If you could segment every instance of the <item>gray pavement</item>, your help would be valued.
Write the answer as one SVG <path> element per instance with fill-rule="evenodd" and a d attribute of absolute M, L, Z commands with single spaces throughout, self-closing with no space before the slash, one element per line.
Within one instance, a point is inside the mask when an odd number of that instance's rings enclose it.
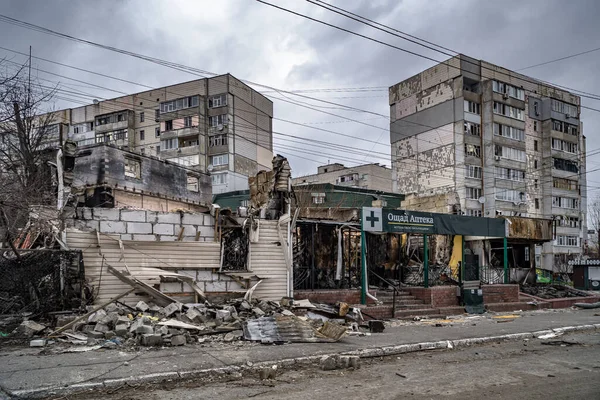
<path fill-rule="evenodd" d="M 152 349 L 142 348 L 136 351 L 125 351 L 117 349 L 91 351 L 83 353 L 73 353 L 53 354 L 57 348 L 51 346 L 43 350 L 31 348 L 11 349 L 0 349 L 0 387 L 6 392 L 68 386 L 79 383 L 102 382 L 109 379 L 123 378 L 172 371 L 180 373 L 186 371 L 238 365 L 249 362 L 273 361 L 282 359 L 344 352 L 356 350 L 430 341 L 452 340 L 537 331 L 547 329 L 600 323 L 600 316 L 596 316 L 598 310 L 551 310 L 534 312 L 494 314 L 476 317 L 458 316 L 450 320 L 409 322 L 394 322 L 382 333 L 364 337 L 347 337 L 338 343 L 263 345 L 245 342 L 198 344 L 175 348 Z"/>

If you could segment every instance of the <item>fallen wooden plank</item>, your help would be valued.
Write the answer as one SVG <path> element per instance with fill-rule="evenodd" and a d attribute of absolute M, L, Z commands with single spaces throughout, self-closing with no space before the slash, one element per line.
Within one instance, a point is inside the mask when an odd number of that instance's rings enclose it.
<path fill-rule="evenodd" d="M 134 288 L 143 291 L 153 298 L 159 306 L 165 307 L 172 303 L 176 303 L 177 301 L 150 286 L 143 282 L 131 276 L 127 276 L 112 266 L 108 266 L 108 271 L 122 281 L 128 284 Z"/>

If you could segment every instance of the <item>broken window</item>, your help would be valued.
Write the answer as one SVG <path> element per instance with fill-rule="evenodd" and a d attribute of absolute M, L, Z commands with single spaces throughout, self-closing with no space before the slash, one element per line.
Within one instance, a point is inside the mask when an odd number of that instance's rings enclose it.
<path fill-rule="evenodd" d="M 167 120 L 169 121 L 165 121 L 165 131 L 169 131 L 173 130 L 173 121 L 171 120 Z"/>
<path fill-rule="evenodd" d="M 467 216 L 478 217 L 482 217 L 482 210 L 480 209 L 466 209 L 466 214 Z"/>
<path fill-rule="evenodd" d="M 493 102 L 493 109 L 494 113 L 508 117 L 520 120 L 524 120 L 523 110 L 498 102 Z"/>
<path fill-rule="evenodd" d="M 538 151 L 538 141 L 536 140 L 534 140 L 534 151 Z"/>
<path fill-rule="evenodd" d="M 493 83 L 493 91 L 498 93 L 505 94 L 509 96 L 520 100 L 524 100 L 524 90 L 508 84 L 494 80 Z"/>
<path fill-rule="evenodd" d="M 555 245 L 560 246 L 569 246 L 573 247 L 578 246 L 578 239 L 580 239 L 576 236 L 562 235 L 557 235 L 555 241 Z"/>
<path fill-rule="evenodd" d="M 516 161 L 520 161 L 522 162 L 526 161 L 526 155 L 525 151 L 509 147 L 495 145 L 495 155 L 502 158 Z"/>
<path fill-rule="evenodd" d="M 464 122 L 464 134 L 466 134 L 476 136 L 481 136 L 481 126 L 478 124 L 473 123 L 469 122 Z"/>
<path fill-rule="evenodd" d="M 188 174 L 187 179 L 187 187 L 188 191 L 195 192 L 199 192 L 199 180 L 197 176 L 193 176 Z"/>
<path fill-rule="evenodd" d="M 539 209 L 540 208 L 539 199 L 537 198 L 535 198 L 535 209 Z"/>
<path fill-rule="evenodd" d="M 120 122 L 124 121 L 125 120 L 124 118 L 124 114 L 120 113 L 122 114 L 118 114 L 117 117 L 117 121 Z"/>
<path fill-rule="evenodd" d="M 156 127 L 155 130 L 155 137 L 160 137 L 160 127 Z"/>
<path fill-rule="evenodd" d="M 525 141 L 525 132 L 521 129 L 505 125 L 497 124 L 499 123 L 494 123 L 493 126 L 494 135 L 508 138 L 520 141 Z"/>
<path fill-rule="evenodd" d="M 481 157 L 481 146 L 477 145 L 469 144 L 465 144 L 465 154 L 468 156 L 473 156 L 479 158 Z"/>
<path fill-rule="evenodd" d="M 578 116 L 578 106 L 560 101 L 553 98 L 552 103 L 552 110 L 556 112 L 564 114 L 569 117 L 572 117 L 577 118 Z"/>
<path fill-rule="evenodd" d="M 578 164 L 576 162 L 569 160 L 558 158 L 553 158 L 553 167 L 556 169 L 575 173 L 579 172 Z"/>
<path fill-rule="evenodd" d="M 130 158 L 125 158 L 125 162 L 124 171 L 125 177 L 136 179 L 141 179 L 141 163 L 139 160 L 135 160 Z"/>
<path fill-rule="evenodd" d="M 507 201 L 513 202 L 516 203 L 521 203 L 525 201 L 525 193 L 517 190 L 512 190 L 506 189 L 504 190 L 499 190 L 497 191 L 495 196 L 496 200 Z"/>
<path fill-rule="evenodd" d="M 563 178 L 555 178 L 557 177 L 553 178 L 553 186 L 554 188 L 567 190 L 576 191 L 578 190 L 578 182 L 575 180 L 571 180 Z"/>
<path fill-rule="evenodd" d="M 578 153 L 577 152 L 577 144 L 575 143 L 570 142 L 554 138 L 552 138 L 552 149 L 557 150 L 558 150 L 574 154 Z"/>
<path fill-rule="evenodd" d="M 569 209 L 578 209 L 579 207 L 579 200 L 575 198 L 562 197 L 558 196 L 553 196 L 552 199 L 552 205 L 553 207 Z"/>
<path fill-rule="evenodd" d="M 215 147 L 225 145 L 229 144 L 228 143 L 228 139 L 226 134 L 222 134 L 224 135 L 218 135 L 210 136 L 209 139 L 209 147 Z"/>
<path fill-rule="evenodd" d="M 212 184 L 215 185 L 224 184 L 226 181 L 225 176 L 226 178 L 226 174 L 213 174 L 211 177 Z"/>
<path fill-rule="evenodd" d="M 165 150 L 176 149 L 180 146 L 177 145 L 179 144 L 177 138 L 173 138 L 169 139 L 163 140 L 161 142 L 161 147 Z"/>
<path fill-rule="evenodd" d="M 325 201 L 325 193 L 312 193 L 311 195 L 313 205 L 314 204 L 323 204 Z"/>

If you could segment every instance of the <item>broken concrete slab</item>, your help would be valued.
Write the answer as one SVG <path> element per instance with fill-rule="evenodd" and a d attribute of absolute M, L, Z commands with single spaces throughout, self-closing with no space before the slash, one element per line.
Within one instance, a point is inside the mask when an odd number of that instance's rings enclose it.
<path fill-rule="evenodd" d="M 30 341 L 30 347 L 43 347 L 45 346 L 47 342 L 46 339 L 35 339 Z"/>
<path fill-rule="evenodd" d="M 117 336 L 124 337 L 129 333 L 129 328 L 128 324 L 119 324 L 115 327 L 115 331 L 114 331 Z"/>
<path fill-rule="evenodd" d="M 88 337 L 94 339 L 103 339 L 105 334 L 105 332 L 93 331 L 87 333 Z"/>
<path fill-rule="evenodd" d="M 99 309 L 88 317 L 88 323 L 95 323 L 101 321 L 107 314 L 105 310 L 103 309 Z"/>
<path fill-rule="evenodd" d="M 98 322 L 95 326 L 94 331 L 106 333 L 105 332 L 111 331 L 108 325 L 104 323 L 100 322 Z"/>
<path fill-rule="evenodd" d="M 155 325 L 154 332 L 156 334 L 165 335 L 169 334 L 169 330 L 167 326 L 161 325 L 157 325 L 156 327 Z"/>
<path fill-rule="evenodd" d="M 24 320 L 18 327 L 14 329 L 11 335 L 17 337 L 31 337 L 43 331 L 47 327 L 45 326 L 30 320 Z"/>
<path fill-rule="evenodd" d="M 135 333 L 139 335 L 140 334 L 144 335 L 149 334 L 153 334 L 154 332 L 154 330 L 152 326 L 148 325 L 140 325 L 135 329 Z"/>
<path fill-rule="evenodd" d="M 149 306 L 143 301 L 140 301 L 136 304 L 135 309 L 140 311 L 142 312 L 145 312 L 149 310 Z"/>

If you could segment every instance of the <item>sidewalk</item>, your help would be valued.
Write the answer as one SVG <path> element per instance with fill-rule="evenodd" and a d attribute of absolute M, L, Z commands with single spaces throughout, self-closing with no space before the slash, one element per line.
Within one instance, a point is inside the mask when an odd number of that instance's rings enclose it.
<path fill-rule="evenodd" d="M 598 310 L 550 310 L 534 312 L 523 312 L 519 318 L 492 318 L 502 314 L 494 314 L 471 318 L 465 315 L 452 322 L 440 321 L 441 327 L 430 321 L 398 323 L 402 325 L 389 327 L 382 333 L 364 337 L 346 337 L 339 343 L 264 345 L 245 342 L 200 344 L 189 345 L 181 347 L 156 349 L 146 348 L 133 352 L 115 350 L 99 350 L 80 353 L 46 354 L 52 350 L 52 346 L 42 350 L 33 348 L 0 349 L 0 388 L 6 392 L 20 394 L 32 393 L 43 389 L 64 388 L 76 384 L 88 384 L 101 383 L 111 379 L 134 378 L 142 375 L 172 373 L 172 378 L 176 379 L 185 372 L 269 361 L 353 351 L 424 342 L 466 339 L 537 331 L 562 327 L 600 324 L 600 316 L 593 316 Z"/>

